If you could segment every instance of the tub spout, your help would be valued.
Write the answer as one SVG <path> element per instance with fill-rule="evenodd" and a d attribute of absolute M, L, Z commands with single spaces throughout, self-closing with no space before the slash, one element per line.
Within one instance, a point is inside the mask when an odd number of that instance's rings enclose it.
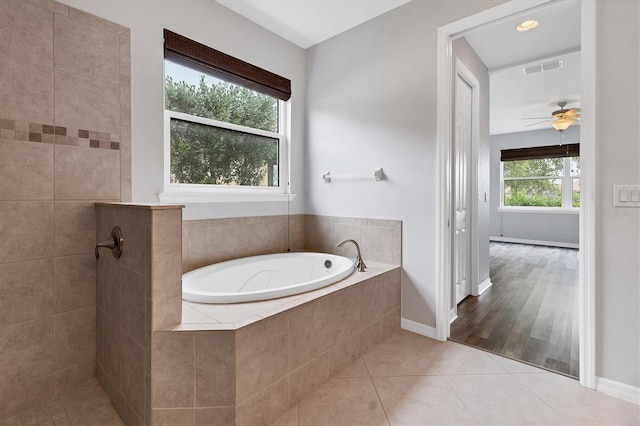
<path fill-rule="evenodd" d="M 335 246 L 340 248 L 343 244 L 348 243 L 353 243 L 356 249 L 356 257 L 354 261 L 354 265 L 356 269 L 360 272 L 364 272 L 366 267 L 361 255 L 359 246 L 357 242 L 355 240 L 351 239 L 346 239 L 341 241 Z"/>

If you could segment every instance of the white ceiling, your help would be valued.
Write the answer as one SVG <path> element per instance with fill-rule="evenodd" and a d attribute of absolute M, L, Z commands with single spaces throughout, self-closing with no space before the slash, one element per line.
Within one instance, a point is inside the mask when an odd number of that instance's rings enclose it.
<path fill-rule="evenodd" d="M 507 133 L 551 128 L 549 122 L 525 127 L 538 121 L 521 119 L 524 117 L 547 117 L 557 108 L 557 102 L 569 101 L 568 107 L 579 107 L 580 84 L 580 0 L 557 0 L 526 13 L 485 26 L 464 35 L 467 40 L 490 70 L 491 92 L 491 134 Z M 307 48 L 363 23 L 406 3 L 411 0 L 215 0 L 228 8 L 303 48 Z M 522 68 L 552 59 L 563 59 L 564 68 L 524 76 Z M 535 19 L 541 22 L 536 29 L 523 33 L 515 32 L 515 26 L 526 19 Z"/>
<path fill-rule="evenodd" d="M 544 120 L 523 120 L 524 117 L 550 117 L 552 111 L 559 110 L 557 102 L 568 101 L 567 107 L 580 107 L 580 0 L 566 0 L 554 2 L 541 8 L 499 22 L 465 35 L 466 39 L 490 70 L 490 134 L 499 134 L 552 128 L 549 122 L 539 123 Z M 523 68 L 551 61 L 560 58 L 565 65 L 561 68 L 525 75 Z M 539 20 L 540 26 L 528 32 L 519 32 L 514 29 L 519 23 L 530 19 Z"/>
<path fill-rule="evenodd" d="M 215 0 L 219 3 L 289 41 L 305 49 L 361 24 L 406 3 L 411 0 Z"/>

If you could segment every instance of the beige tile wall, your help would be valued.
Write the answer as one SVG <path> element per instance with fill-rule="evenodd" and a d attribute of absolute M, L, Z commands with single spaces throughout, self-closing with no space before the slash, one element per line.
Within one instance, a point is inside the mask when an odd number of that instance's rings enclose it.
<path fill-rule="evenodd" d="M 183 273 L 214 263 L 237 258 L 265 254 L 285 252 L 288 247 L 293 251 L 314 251 L 337 254 L 349 257 L 355 257 L 355 250 L 351 244 L 337 249 L 336 244 L 343 239 L 354 239 L 359 243 L 363 259 L 392 264 L 401 265 L 401 250 L 402 228 L 401 221 L 304 215 L 274 216 L 216 219 L 188 221 L 183 222 Z"/>
<path fill-rule="evenodd" d="M 402 233 L 402 221 L 358 218 L 306 215 L 304 221 L 304 245 L 305 251 L 315 251 L 336 254 L 348 257 L 355 257 L 355 250 L 352 244 L 344 245 L 340 248 L 335 247 L 337 243 L 344 239 L 353 239 L 358 242 L 363 259 L 398 265 L 401 265 Z"/>
<path fill-rule="evenodd" d="M 0 378 L 0 417 L 78 386 L 95 374 L 96 296 L 95 260 L 92 253 L 96 241 L 94 200 L 122 200 L 130 196 L 130 135 L 129 30 L 50 0 L 0 0 L 0 100 L 0 255 Z"/>
<path fill-rule="evenodd" d="M 109 235 L 113 226 L 120 226 L 124 241 L 122 257 L 115 259 L 107 249 L 101 249 L 101 256 L 97 263 L 97 377 L 118 412 L 126 424 L 146 424 L 150 422 L 152 370 L 152 349 L 160 355 L 165 351 L 184 350 L 181 345 L 190 347 L 189 336 L 183 335 L 177 348 L 167 346 L 164 337 L 167 333 L 152 332 L 181 322 L 181 229 L 182 225 L 181 206 L 148 206 L 99 203 L 96 208 L 97 212 L 96 237 Z M 153 375 L 153 381 L 159 387 L 163 382 L 162 371 L 174 372 L 173 380 L 165 382 L 164 392 L 157 392 L 153 398 L 162 398 L 166 394 L 179 394 L 188 399 L 188 394 L 194 391 L 180 387 L 181 373 L 179 366 L 162 365 L 159 373 Z"/>
<path fill-rule="evenodd" d="M 270 216 L 216 219 L 189 221 L 183 222 L 183 272 L 187 272 L 210 264 L 232 259 L 257 255 L 285 252 L 289 248 L 293 251 L 302 251 L 304 247 L 304 215 L 293 215 L 289 216 Z"/>

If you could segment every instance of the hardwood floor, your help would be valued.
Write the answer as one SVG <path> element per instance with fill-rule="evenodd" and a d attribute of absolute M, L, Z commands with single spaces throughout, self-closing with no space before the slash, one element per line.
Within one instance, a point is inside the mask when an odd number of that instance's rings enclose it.
<path fill-rule="evenodd" d="M 490 242 L 490 275 L 493 286 L 479 297 L 469 296 L 458 305 L 458 317 L 451 325 L 451 340 L 463 343 L 575 377 L 579 376 L 579 352 L 577 282 L 578 251 L 574 249 L 495 242 Z"/>

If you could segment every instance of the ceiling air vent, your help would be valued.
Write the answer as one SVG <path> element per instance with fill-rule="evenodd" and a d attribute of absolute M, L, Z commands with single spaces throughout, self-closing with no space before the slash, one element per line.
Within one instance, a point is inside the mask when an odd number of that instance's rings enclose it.
<path fill-rule="evenodd" d="M 552 70 L 553 69 L 557 69 L 563 67 L 563 60 L 562 59 L 539 64 L 529 67 L 523 69 L 524 74 L 527 75 L 539 72 Z"/>

